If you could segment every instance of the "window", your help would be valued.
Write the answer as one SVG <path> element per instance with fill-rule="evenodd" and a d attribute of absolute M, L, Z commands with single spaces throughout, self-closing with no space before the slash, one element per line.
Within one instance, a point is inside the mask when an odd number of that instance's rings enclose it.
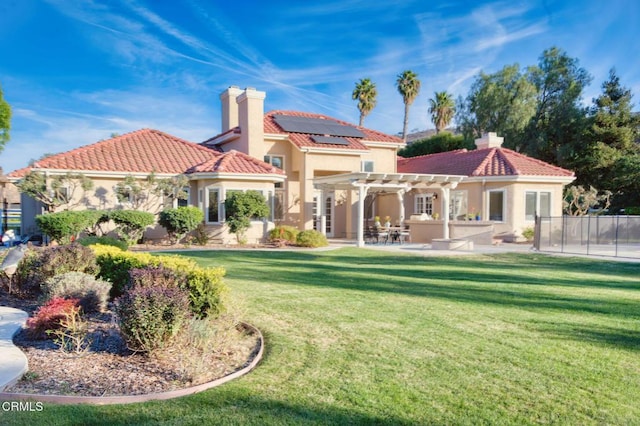
<path fill-rule="evenodd" d="M 207 194 L 207 213 L 206 215 L 208 223 L 215 223 L 220 222 L 220 217 L 219 213 L 220 207 L 220 202 L 219 189 L 208 189 Z"/>
<path fill-rule="evenodd" d="M 372 194 L 368 194 L 365 198 L 364 205 L 364 219 L 373 220 L 375 217 L 375 210 L 376 212 L 375 205 L 376 195 Z"/>
<path fill-rule="evenodd" d="M 531 221 L 535 220 L 536 215 L 549 217 L 551 213 L 551 192 L 527 191 L 525 194 L 525 219 Z"/>
<path fill-rule="evenodd" d="M 416 194 L 414 201 L 414 214 L 422 214 L 424 213 L 429 215 L 433 215 L 433 193 L 428 193 L 426 194 Z"/>
<path fill-rule="evenodd" d="M 177 207 L 185 207 L 189 205 L 190 201 L 190 187 L 187 186 L 182 188 L 182 193 L 183 191 L 185 196 L 183 200 L 182 198 L 177 199 Z"/>
<path fill-rule="evenodd" d="M 282 156 L 266 155 L 264 157 L 264 161 L 279 169 L 284 170 L 284 157 Z"/>
<path fill-rule="evenodd" d="M 502 189 L 498 191 L 489 191 L 489 207 L 488 205 L 489 220 L 493 221 L 504 222 L 505 220 L 505 193 Z"/>
<path fill-rule="evenodd" d="M 364 172 L 373 172 L 374 170 L 374 161 L 368 160 L 366 160 L 361 162 L 361 171 Z"/>
<path fill-rule="evenodd" d="M 286 206 L 285 199 L 285 192 L 283 188 L 276 188 L 275 193 L 274 200 L 272 208 L 272 221 L 281 221 L 285 219 L 285 204 Z"/>
<path fill-rule="evenodd" d="M 467 216 L 467 191 L 451 191 L 450 196 L 450 219 L 455 220 L 466 220 Z"/>

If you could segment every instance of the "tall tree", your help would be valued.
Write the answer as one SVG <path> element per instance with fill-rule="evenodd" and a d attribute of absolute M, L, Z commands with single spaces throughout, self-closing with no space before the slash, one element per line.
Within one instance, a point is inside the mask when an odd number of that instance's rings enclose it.
<path fill-rule="evenodd" d="M 640 135 L 640 115 L 632 111 L 632 91 L 622 86 L 615 70 L 610 69 L 608 80 L 602 84 L 602 94 L 593 100 L 593 105 L 589 112 L 589 125 L 582 142 L 576 151 L 576 155 L 572 165 L 576 172 L 578 182 L 587 185 L 592 185 L 598 188 L 611 190 L 614 194 L 614 206 L 619 207 L 628 207 L 630 202 L 640 206 L 640 182 L 636 179 L 640 174 L 640 147 L 638 143 Z"/>
<path fill-rule="evenodd" d="M 505 146 L 518 150 L 521 148 L 521 141 L 523 132 L 536 110 L 536 88 L 529 80 L 527 74 L 521 72 L 518 64 L 506 66 L 501 70 L 493 74 L 480 73 L 474 80 L 466 99 L 459 98 L 456 119 L 460 131 L 470 140 L 480 137 L 484 132 L 495 132 L 505 138 Z"/>
<path fill-rule="evenodd" d="M 455 108 L 456 110 L 455 102 L 452 96 L 445 91 L 441 92 L 435 92 L 435 97 L 429 100 L 430 105 L 429 112 L 431 114 L 431 118 L 436 128 L 436 132 L 439 133 L 449 125 L 455 114 Z"/>
<path fill-rule="evenodd" d="M 532 156 L 557 165 L 568 167 L 577 147 L 579 147 L 586 124 L 586 109 L 580 105 L 584 88 L 590 84 L 592 78 L 587 71 L 579 66 L 578 59 L 569 57 L 566 52 L 556 47 L 553 47 L 544 51 L 540 57 L 538 66 L 530 68 L 528 73 L 530 81 L 535 85 L 537 92 L 537 104 L 536 111 L 525 132 L 524 145 L 524 152 Z"/>
<path fill-rule="evenodd" d="M 403 131 L 402 136 L 403 140 L 406 144 L 407 137 L 408 119 L 410 106 L 414 101 L 418 94 L 420 89 L 421 83 L 416 73 L 410 70 L 407 70 L 397 76 L 396 85 L 398 92 L 402 95 L 404 104 L 405 105 L 404 112 Z"/>
<path fill-rule="evenodd" d="M 357 82 L 352 95 L 352 100 L 358 100 L 358 108 L 360 112 L 359 126 L 363 125 L 364 118 L 369 114 L 376 105 L 377 101 L 377 90 L 375 84 L 368 78 L 364 78 Z"/>
<path fill-rule="evenodd" d="M 11 110 L 10 105 L 4 100 L 1 85 L 0 87 L 0 153 L 4 148 L 4 147 L 10 138 L 10 134 Z"/>

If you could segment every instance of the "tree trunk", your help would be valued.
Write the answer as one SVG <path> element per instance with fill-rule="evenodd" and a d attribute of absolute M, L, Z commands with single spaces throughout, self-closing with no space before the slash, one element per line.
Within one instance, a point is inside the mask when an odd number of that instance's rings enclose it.
<path fill-rule="evenodd" d="M 409 107 L 410 107 L 409 103 L 405 102 L 404 117 L 402 138 L 404 143 L 406 143 L 407 139 L 408 118 L 409 111 Z"/>

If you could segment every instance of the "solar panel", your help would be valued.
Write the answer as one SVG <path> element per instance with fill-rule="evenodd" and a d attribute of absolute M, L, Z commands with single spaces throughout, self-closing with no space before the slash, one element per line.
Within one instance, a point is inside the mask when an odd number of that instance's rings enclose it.
<path fill-rule="evenodd" d="M 349 145 L 349 142 L 345 139 L 341 137 L 337 137 L 317 136 L 312 136 L 311 138 L 315 143 L 324 144 L 348 145 Z"/>
<path fill-rule="evenodd" d="M 315 118 L 283 115 L 274 115 L 273 117 L 277 124 L 284 130 L 288 132 L 335 136 L 365 138 L 364 133 L 352 126 L 340 124 L 332 120 Z"/>

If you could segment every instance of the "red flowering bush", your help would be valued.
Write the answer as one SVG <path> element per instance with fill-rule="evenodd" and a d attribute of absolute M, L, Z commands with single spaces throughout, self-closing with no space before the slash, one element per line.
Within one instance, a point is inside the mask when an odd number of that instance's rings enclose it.
<path fill-rule="evenodd" d="M 65 321 L 68 317 L 78 310 L 79 299 L 66 299 L 59 297 L 55 297 L 37 310 L 32 317 L 27 320 L 27 332 L 30 337 L 40 339 L 47 339 L 47 330 L 55 330 L 62 327 L 61 322 Z"/>

